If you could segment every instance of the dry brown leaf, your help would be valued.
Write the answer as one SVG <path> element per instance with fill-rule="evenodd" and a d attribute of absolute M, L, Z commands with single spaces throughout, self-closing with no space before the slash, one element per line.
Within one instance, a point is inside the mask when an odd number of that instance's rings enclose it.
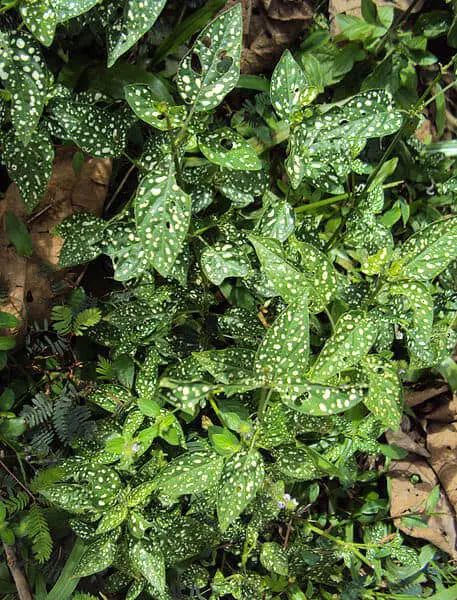
<path fill-rule="evenodd" d="M 457 422 L 445 424 L 434 423 L 430 425 L 427 435 L 427 446 L 431 454 L 429 461 L 440 481 L 454 510 L 457 511 Z"/>
<path fill-rule="evenodd" d="M 457 534 L 456 525 L 452 508 L 446 496 L 442 492 L 434 510 L 435 514 L 428 519 L 427 527 L 414 527 L 410 529 L 403 524 L 401 517 L 410 514 L 421 514 L 424 510 L 426 501 L 433 488 L 438 484 L 438 480 L 433 470 L 425 460 L 418 458 L 413 458 L 400 461 L 393 461 L 390 466 L 388 475 L 391 485 L 391 505 L 390 509 L 391 515 L 394 519 L 394 524 L 405 533 L 414 537 L 428 541 L 457 559 Z M 420 476 L 420 482 L 416 484 L 411 483 L 411 478 L 414 474 Z"/>
<path fill-rule="evenodd" d="M 452 423 L 453 421 L 457 421 L 457 397 L 453 396 L 452 398 L 447 398 L 443 399 L 440 403 L 435 404 L 435 402 L 431 408 L 431 411 L 426 413 L 426 419 L 430 421 L 436 421 L 446 423 Z"/>
<path fill-rule="evenodd" d="M 272 70 L 283 50 L 292 45 L 301 33 L 309 27 L 313 16 L 312 3 L 308 0 L 242 0 L 244 32 L 243 48 L 241 60 L 241 73 L 259 73 Z M 232 6 L 240 0 L 228 0 L 226 7 Z"/>
<path fill-rule="evenodd" d="M 428 450 L 424 447 L 423 442 L 419 435 L 414 431 L 407 433 L 401 430 L 394 431 L 390 430 L 386 432 L 386 438 L 389 444 L 396 446 L 410 452 L 426 458 L 430 456 Z"/>
<path fill-rule="evenodd" d="M 443 385 L 438 387 L 433 387 L 427 388 L 423 390 L 411 391 L 407 391 L 405 394 L 405 401 L 408 406 L 413 407 L 421 404 L 436 397 L 447 393 L 449 389 L 448 385 Z"/>
<path fill-rule="evenodd" d="M 27 223 L 34 250 L 32 257 L 26 258 L 18 255 L 13 247 L 9 245 L 4 221 L 0 231 L 0 278 L 6 283 L 8 290 L 8 299 L 0 305 L 0 309 L 13 313 L 20 319 L 21 325 L 19 329 L 23 330 L 29 320 L 36 320 L 40 321 L 48 315 L 50 302 L 53 297 L 52 283 L 61 280 L 71 280 L 74 276 L 74 272 L 57 270 L 58 258 L 63 241 L 50 233 L 51 229 L 66 217 L 82 209 L 100 215 L 107 192 L 111 173 L 111 162 L 107 160 L 90 158 L 85 161 L 78 175 L 74 171 L 72 158 L 77 149 L 68 147 L 57 148 L 52 175 L 46 191 L 40 204 L 32 215 L 27 215 L 15 184 L 10 185 L 0 205 L 0 221 L 8 209 Z"/>

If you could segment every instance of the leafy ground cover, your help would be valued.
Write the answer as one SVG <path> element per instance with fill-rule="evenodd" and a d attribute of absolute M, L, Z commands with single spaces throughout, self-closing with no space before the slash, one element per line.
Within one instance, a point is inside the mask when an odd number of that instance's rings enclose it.
<path fill-rule="evenodd" d="M 442 464 L 430 460 L 431 484 L 415 455 L 434 456 L 411 438 L 428 430 L 404 397 L 439 385 L 443 399 L 455 387 L 457 225 L 454 124 L 454 47 L 457 43 L 454 4 L 441 2 L 418 9 L 418 1 L 400 9 L 364 0 L 358 14 L 336 14 L 334 3 L 316 5 L 308 30 L 280 56 L 271 73 L 239 74 L 249 46 L 249 5 L 267 20 L 271 3 L 244 5 L 217 1 L 180 3 L 161 1 L 36 0 L 32 2 L 2 2 L 0 48 L 2 165 L 14 185 L 5 190 L 5 229 L 10 248 L 24 265 L 41 257 L 37 234 L 59 245 L 58 265 L 39 263 L 54 289 L 46 320 L 32 321 L 25 310 L 41 297 L 28 297 L 19 308 L 11 299 L 12 278 L 2 280 L 0 434 L 2 442 L 0 528 L 4 559 L 0 574 L 5 599 L 181 598 L 312 599 L 457 598 L 454 478 L 440 475 Z M 112 177 L 103 211 L 104 189 L 93 203 L 73 203 L 62 212 L 49 190 L 70 149 L 72 182 L 91 165 L 93 190 Z M 407 476 L 408 494 L 422 498 L 398 514 L 391 496 Z M 52 232 L 31 229 L 44 212 L 55 216 Z M 420 531 L 430 530 L 440 517 L 447 524 L 433 540 Z M 23 212 L 14 211 L 12 189 Z M 450 403 L 451 426 L 457 419 Z"/>

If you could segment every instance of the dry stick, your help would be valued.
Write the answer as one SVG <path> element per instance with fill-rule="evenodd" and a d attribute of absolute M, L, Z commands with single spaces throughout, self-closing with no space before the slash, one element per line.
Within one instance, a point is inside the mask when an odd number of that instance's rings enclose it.
<path fill-rule="evenodd" d="M 7 564 L 9 568 L 18 592 L 19 600 L 33 600 L 29 584 L 25 575 L 19 565 L 19 563 L 14 546 L 3 543 Z"/>
<path fill-rule="evenodd" d="M 136 164 L 132 164 L 121 181 L 119 185 L 108 202 L 106 204 L 104 208 L 104 212 L 106 213 L 117 198 L 131 174 L 136 167 Z"/>

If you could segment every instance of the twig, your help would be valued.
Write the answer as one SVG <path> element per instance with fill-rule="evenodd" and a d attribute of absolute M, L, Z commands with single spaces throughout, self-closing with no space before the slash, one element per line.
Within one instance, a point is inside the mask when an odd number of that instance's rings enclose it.
<path fill-rule="evenodd" d="M 104 208 L 104 212 L 106 213 L 114 202 L 116 200 L 128 179 L 130 175 L 136 167 L 136 165 L 132 164 L 125 175 L 121 181 L 119 185 L 108 202 L 106 204 Z"/>
<path fill-rule="evenodd" d="M 287 527 L 283 543 L 282 548 L 285 550 L 287 547 L 289 539 L 292 529 L 292 519 L 290 519 L 287 525 Z"/>
<path fill-rule="evenodd" d="M 19 563 L 14 546 L 9 545 L 3 542 L 3 546 L 5 553 L 6 561 L 17 589 L 19 600 L 33 600 L 29 584 L 25 575 L 19 565 Z"/>
<path fill-rule="evenodd" d="M 16 482 L 34 501 L 35 499 L 34 495 L 30 492 L 30 491 L 14 474 L 7 466 L 2 460 L 0 460 L 0 464 L 2 467 Z"/>

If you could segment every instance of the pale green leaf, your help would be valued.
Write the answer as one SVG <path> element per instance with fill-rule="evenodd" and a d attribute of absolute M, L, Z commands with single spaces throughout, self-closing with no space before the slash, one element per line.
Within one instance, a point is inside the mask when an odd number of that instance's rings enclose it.
<path fill-rule="evenodd" d="M 86 577 L 102 571 L 111 566 L 115 556 L 117 547 L 117 537 L 111 532 L 99 537 L 89 545 L 80 560 L 74 572 L 74 577 Z"/>
<path fill-rule="evenodd" d="M 241 246 L 236 246 L 230 243 L 218 242 L 212 246 L 205 249 L 201 256 L 201 264 L 203 272 L 210 281 L 216 285 L 220 285 L 227 277 L 245 277 L 248 273 L 250 269 L 250 263 L 246 255 L 245 249 Z"/>
<path fill-rule="evenodd" d="M 285 550 L 276 542 L 266 542 L 262 544 L 260 554 L 260 562 L 267 571 L 284 576 L 288 576 L 288 558 Z"/>

